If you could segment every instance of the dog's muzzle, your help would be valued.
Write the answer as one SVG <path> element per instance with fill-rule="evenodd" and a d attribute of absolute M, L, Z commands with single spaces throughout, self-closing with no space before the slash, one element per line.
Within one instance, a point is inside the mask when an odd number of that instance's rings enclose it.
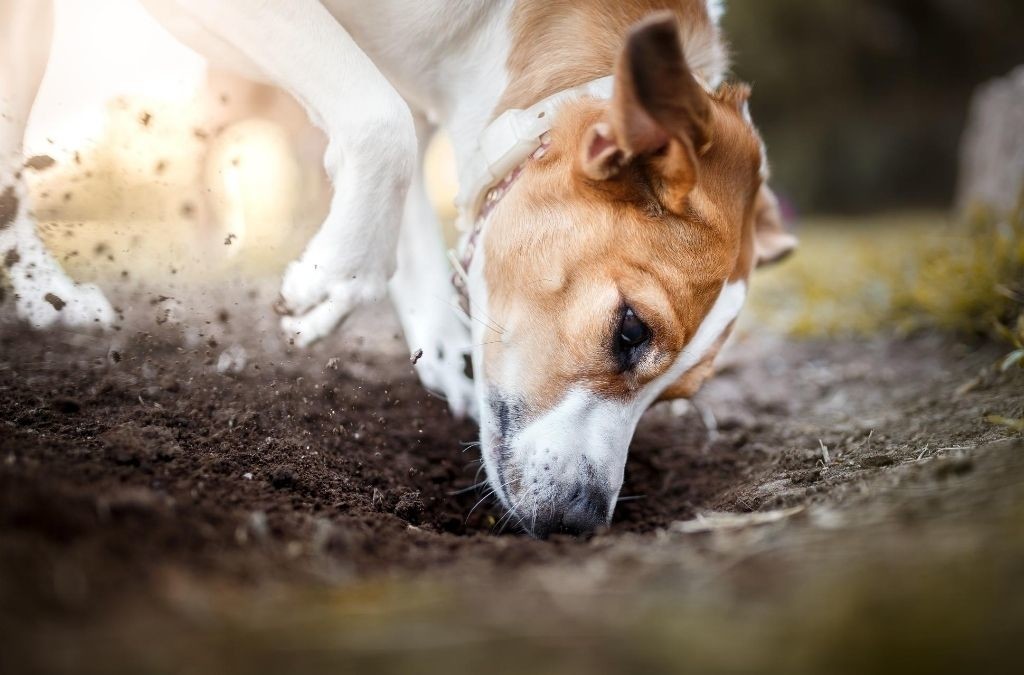
<path fill-rule="evenodd" d="M 604 488 L 590 484 L 579 484 L 572 492 L 567 492 L 565 497 L 545 506 L 537 511 L 537 515 L 530 529 L 532 535 L 542 539 L 555 534 L 566 534 L 574 536 L 585 536 L 593 534 L 609 525 L 612 495 Z"/>

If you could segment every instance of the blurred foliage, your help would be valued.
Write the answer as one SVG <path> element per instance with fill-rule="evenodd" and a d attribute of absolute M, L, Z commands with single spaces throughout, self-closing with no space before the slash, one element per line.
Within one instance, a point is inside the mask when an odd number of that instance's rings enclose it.
<path fill-rule="evenodd" d="M 768 0 L 740 2 L 730 1 L 724 24 L 734 51 L 736 76 L 753 84 L 752 111 L 768 145 L 776 187 L 800 209 L 835 212 L 863 212 L 895 207 L 944 207 L 952 201 L 956 173 L 958 145 L 971 95 L 978 84 L 1005 73 L 1024 61 L 1024 2 L 1017 0 Z"/>
<path fill-rule="evenodd" d="M 924 248 L 917 263 L 903 270 L 904 277 L 894 284 L 895 291 L 891 311 L 893 318 L 916 325 L 925 324 L 965 332 L 993 332 L 1020 347 L 1022 321 L 1024 317 L 1024 197 L 1014 212 L 1003 218 L 983 209 L 976 210 L 958 232 L 947 240 Z"/>
<path fill-rule="evenodd" d="M 853 334 L 868 335 L 884 329 L 907 332 L 925 328 L 938 328 L 966 334 L 988 334 L 1005 340 L 1016 349 L 1003 363 L 1007 368 L 1024 363 L 1024 196 L 1016 210 L 1004 218 L 980 209 L 964 222 L 944 222 L 942 215 L 905 215 L 852 221 L 848 219 L 819 220 L 801 234 L 801 251 L 788 263 L 759 273 L 753 285 L 751 322 L 802 336 Z"/>

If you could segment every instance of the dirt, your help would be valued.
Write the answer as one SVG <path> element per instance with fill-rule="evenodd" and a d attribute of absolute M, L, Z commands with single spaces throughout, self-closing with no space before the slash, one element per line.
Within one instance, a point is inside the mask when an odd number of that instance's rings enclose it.
<path fill-rule="evenodd" d="M 231 357 L 229 367 L 217 368 L 224 345 L 215 336 L 186 340 L 168 326 L 112 340 L 64 331 L 37 334 L 15 325 L 0 325 L 0 643 L 6 643 L 4 672 L 177 672 L 148 660 L 164 639 L 194 656 L 189 672 L 275 672 L 267 644 L 300 642 L 313 651 L 352 653 L 331 640 L 310 647 L 311 635 L 325 634 L 323 597 L 380 593 L 380 614 L 395 622 L 384 634 L 390 642 L 410 636 L 403 621 L 418 584 L 447 589 L 445 609 L 426 612 L 437 625 L 484 631 L 484 625 L 513 641 L 535 617 L 570 616 L 574 626 L 611 588 L 654 588 L 660 592 L 617 597 L 616 606 L 645 597 L 645 613 L 667 588 L 687 588 L 686 607 L 693 603 L 694 579 L 717 590 L 713 604 L 734 593 L 753 599 L 822 577 L 801 555 L 766 563 L 759 531 L 800 542 L 806 552 L 808 532 L 830 532 L 828 522 L 854 523 L 854 552 L 834 569 L 860 569 L 852 561 L 875 549 L 925 536 L 901 525 L 898 532 L 871 523 L 898 520 L 941 497 L 959 481 L 989 476 L 977 493 L 1021 505 L 1022 448 L 991 450 L 993 443 L 1013 443 L 1014 431 L 986 421 L 988 415 L 1024 418 L 1023 375 L 993 368 L 1001 350 L 992 345 L 965 345 L 943 336 L 868 341 L 793 342 L 782 337 L 748 334 L 725 360 L 723 370 L 690 407 L 662 405 L 645 416 L 632 446 L 621 498 L 612 528 L 588 541 L 559 537 L 536 542 L 509 529 L 500 509 L 473 487 L 482 478 L 472 423 L 451 420 L 443 402 L 422 390 L 408 361 L 339 342 L 305 353 L 248 348 Z M 775 530 L 740 525 L 736 535 L 694 540 L 689 532 L 716 530 L 705 516 L 718 512 L 769 514 Z M 284 598 L 272 618 L 273 631 L 254 630 L 253 594 Z M 1003 507 L 949 493 L 949 504 L 971 504 L 978 523 L 1002 522 Z M 545 609 L 525 604 L 541 578 L 558 579 L 540 602 Z M 98 646 L 112 640 L 140 641 L 95 659 Z M 928 539 L 919 548 L 951 557 L 944 539 Z M 283 615 L 318 626 L 296 633 Z M 212 644 L 209 636 L 231 633 L 229 642 Z M 224 659 L 238 647 L 253 657 Z M 314 588 L 317 600 L 295 601 Z M 567 592 L 573 602 L 549 604 Z M 593 660 L 584 654 L 569 670 Z"/>
<path fill-rule="evenodd" d="M 53 167 L 56 165 L 56 160 L 47 155 L 35 155 L 27 159 L 24 164 L 25 168 L 35 171 L 44 171 Z"/>
<path fill-rule="evenodd" d="M 13 187 L 8 185 L 0 195 L 0 230 L 4 230 L 12 224 L 17 215 L 19 203 Z"/>

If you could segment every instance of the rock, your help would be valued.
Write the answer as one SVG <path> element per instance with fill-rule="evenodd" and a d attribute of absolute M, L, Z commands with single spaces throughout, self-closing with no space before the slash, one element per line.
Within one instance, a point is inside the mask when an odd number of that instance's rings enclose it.
<path fill-rule="evenodd" d="M 961 141 L 959 182 L 957 194 L 957 209 L 964 215 L 978 208 L 987 208 L 1004 215 L 1012 212 L 1020 200 L 1024 186 L 1024 64 L 1005 76 L 979 86 L 971 102 L 966 129 Z"/>

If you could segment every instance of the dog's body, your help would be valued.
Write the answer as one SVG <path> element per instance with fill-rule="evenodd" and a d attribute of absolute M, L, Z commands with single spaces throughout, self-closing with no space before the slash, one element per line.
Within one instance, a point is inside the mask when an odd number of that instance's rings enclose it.
<path fill-rule="evenodd" d="M 764 152 L 745 112 L 746 90 L 719 87 L 728 64 L 718 28 L 720 0 L 394 0 L 370 3 L 359 0 L 141 0 L 177 38 L 209 58 L 213 64 L 278 86 L 295 97 L 330 138 L 324 164 L 336 188 L 329 215 L 299 261 L 290 264 L 282 284 L 283 328 L 303 345 L 325 336 L 357 305 L 382 297 L 389 288 L 411 348 L 424 350 L 417 369 L 425 385 L 446 395 L 454 413 L 479 412 L 485 466 L 494 491 L 528 530 L 541 536 L 552 530 L 587 531 L 609 520 L 622 479 L 626 450 L 640 414 L 656 399 L 689 395 L 699 386 L 739 310 L 756 256 L 768 258 L 792 246 L 778 228 L 770 193 L 764 187 Z M 37 237 L 20 176 L 22 135 L 47 59 L 52 3 L 39 0 L 8 0 L 0 9 L 0 42 L 9 51 L 0 62 L 0 252 L 15 250 L 9 270 L 20 315 L 35 325 L 110 323 L 114 313 L 97 289 L 72 284 Z M 474 184 L 481 135 L 496 115 L 614 73 L 614 94 L 568 100 L 512 188 L 486 218 L 487 227 L 465 276 L 473 321 L 471 333 L 452 309 L 450 275 L 438 222 L 429 203 L 417 161 L 436 126 L 444 126 L 452 139 L 462 184 Z M 463 357 L 472 347 L 476 385 L 463 374 Z M 669 10 L 656 22 L 630 28 L 656 10 Z M 60 310 L 43 299 L 51 291 L 68 303 Z M 472 228 L 479 213 L 462 213 Z"/>

